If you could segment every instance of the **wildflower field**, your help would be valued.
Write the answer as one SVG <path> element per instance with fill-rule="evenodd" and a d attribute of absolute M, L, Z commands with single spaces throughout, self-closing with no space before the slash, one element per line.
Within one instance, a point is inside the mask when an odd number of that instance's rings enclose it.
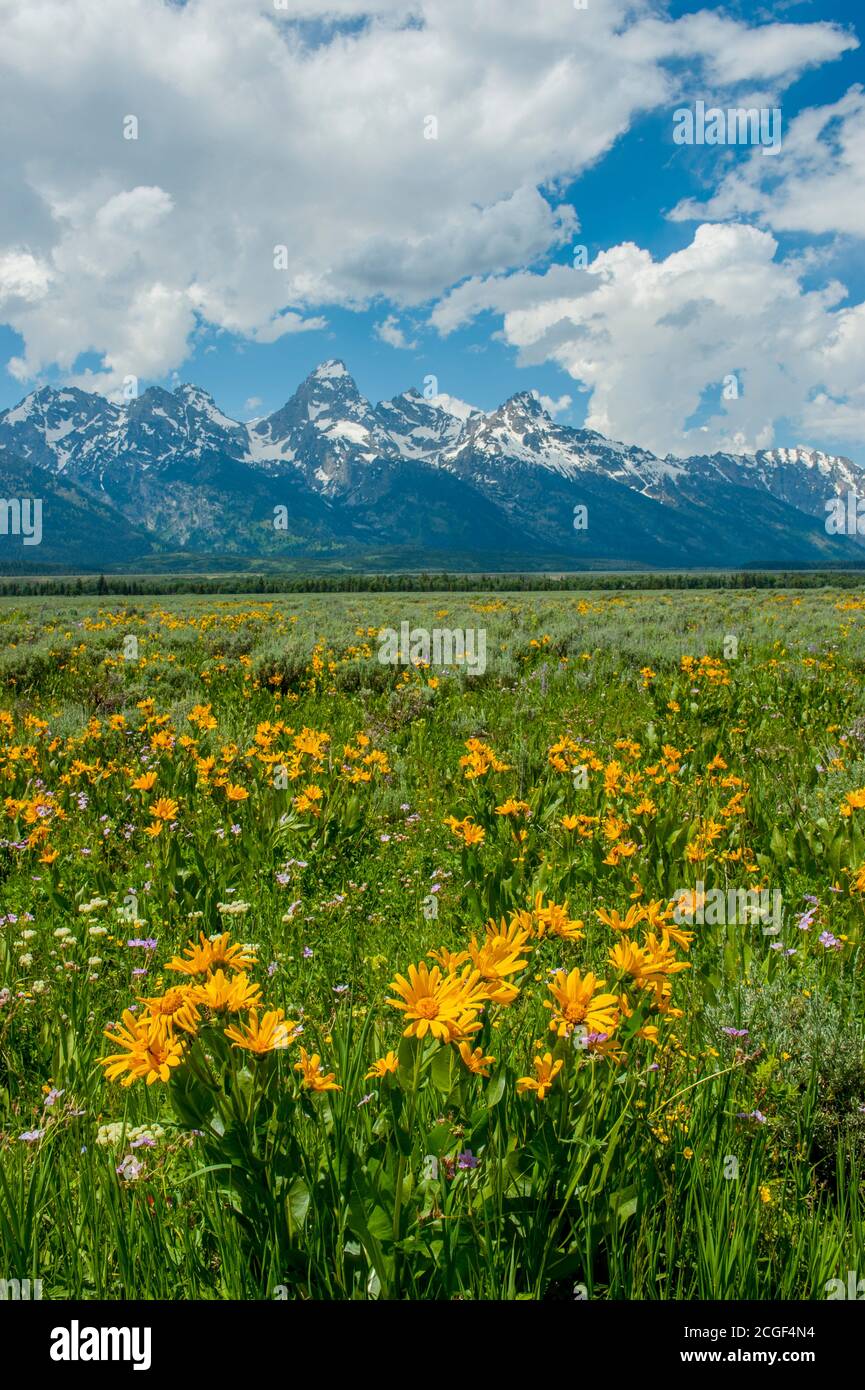
<path fill-rule="evenodd" d="M 865 1087 L 862 958 L 865 882 L 865 595 L 815 592 L 307 596 L 282 599 L 21 599 L 3 602 L 0 714 L 0 1276 L 41 1281 L 44 1298 L 559 1299 L 817 1299 L 864 1263 Z M 377 633 L 404 623 L 486 631 L 486 670 L 381 664 Z M 730 905 L 759 892 L 773 910 L 739 912 Z"/>

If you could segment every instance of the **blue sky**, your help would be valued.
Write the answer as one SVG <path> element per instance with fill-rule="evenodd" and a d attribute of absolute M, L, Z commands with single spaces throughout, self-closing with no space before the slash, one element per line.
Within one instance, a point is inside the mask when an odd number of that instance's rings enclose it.
<path fill-rule="evenodd" d="M 36 288 L 0 301 L 0 409 L 13 404 L 36 385 L 69 381 L 114 392 L 123 373 L 134 370 L 140 388 L 191 380 L 211 391 L 223 410 L 241 420 L 275 410 L 319 360 L 342 357 L 367 397 L 380 400 L 435 375 L 440 390 L 489 410 L 517 390 L 536 389 L 557 403 L 562 423 L 589 423 L 634 442 L 686 452 L 705 421 L 707 446 L 724 445 L 736 424 L 714 419 L 722 378 L 733 371 L 750 406 L 741 412 L 741 445 L 811 443 L 865 460 L 865 402 L 850 383 L 859 321 L 838 318 L 865 300 L 863 246 L 849 215 L 821 226 L 774 226 L 770 208 L 752 211 L 754 152 L 747 147 L 675 146 L 671 111 L 700 98 L 734 106 L 754 94 L 782 110 L 785 136 L 798 115 L 839 102 L 865 80 L 864 52 L 838 36 L 864 27 L 861 5 L 842 0 L 765 4 L 639 4 L 630 40 L 625 0 L 605 45 L 614 87 L 626 62 L 636 65 L 632 86 L 600 117 L 591 74 L 581 67 L 580 23 L 603 24 L 597 14 L 566 16 L 569 29 L 556 36 L 548 3 L 515 7 L 494 90 L 513 82 L 498 148 L 493 133 L 472 149 L 472 124 L 489 122 L 489 108 L 434 74 L 420 101 L 443 111 L 438 146 L 407 149 L 400 131 L 388 164 L 373 147 L 389 128 L 364 130 L 365 112 L 355 113 L 358 165 L 368 164 L 362 193 L 348 185 L 352 135 L 342 130 L 331 178 L 332 134 L 350 113 L 337 91 L 316 112 L 314 91 L 293 101 L 292 125 L 270 124 L 266 97 L 253 112 L 248 81 L 238 87 L 239 131 L 220 130 L 221 116 L 191 113 L 178 68 L 155 83 L 147 43 L 159 44 L 159 26 L 224 22 L 226 54 L 254 66 L 256 25 L 279 23 L 293 81 L 359 69 L 409 103 L 391 59 L 395 43 L 431 43 L 438 23 L 456 45 L 465 18 L 466 83 L 484 71 L 486 47 L 471 3 L 432 5 L 410 36 L 404 16 L 378 32 L 354 0 L 334 0 L 343 17 L 337 31 L 315 12 L 329 6 L 299 3 L 278 19 L 250 0 L 206 0 L 170 9 L 158 0 L 131 0 L 155 33 L 131 29 L 126 71 L 101 103 L 53 93 L 80 168 L 61 168 L 62 148 L 49 152 L 37 117 L 22 129 L 11 181 L 11 209 L 0 222 L 0 257 L 32 259 Z M 631 243 L 658 265 L 693 247 L 698 219 L 669 216 L 686 199 L 702 203 L 729 189 L 730 212 L 709 219 L 710 229 L 755 227 L 776 240 L 775 267 L 797 264 L 796 285 L 815 321 L 804 361 L 794 351 L 796 307 L 775 323 L 768 307 L 737 344 L 735 284 L 706 318 L 705 333 L 729 335 L 728 358 L 708 356 L 703 386 L 691 379 L 668 401 L 636 401 L 661 350 L 672 353 L 660 382 L 686 374 L 692 347 L 645 347 L 622 372 L 642 328 L 627 312 L 647 288 L 651 267 L 628 266 L 614 299 L 571 327 L 543 327 L 550 267 L 572 273 L 573 246 L 585 244 L 590 263 Z M 265 246 L 278 234 L 280 199 L 293 226 L 286 297 L 273 300 L 273 267 L 244 259 L 259 233 Z M 142 107 L 140 142 L 83 155 L 91 125 Z M 444 158 L 439 230 L 436 195 L 413 221 L 408 204 L 427 196 L 414 171 L 427 158 Z M 520 91 L 520 24 L 533 25 L 539 41 L 526 63 L 523 87 L 529 114 L 517 124 L 512 109 Z M 401 240 L 429 245 L 429 275 L 413 261 L 396 277 L 389 270 Z M 855 109 L 834 122 L 849 129 L 849 147 L 832 169 L 840 188 L 863 121 Z M 776 166 L 782 179 L 814 178 L 818 167 L 807 151 L 794 166 L 783 147 Z M 562 55 L 571 67 L 574 102 L 546 97 Z M 147 152 L 159 101 L 176 102 L 173 128 Z M 505 320 L 517 284 L 540 293 L 515 327 Z M 278 336 L 265 327 L 283 308 L 316 326 Z M 703 297 L 690 270 L 678 311 L 693 318 Z M 201 80 L 202 102 L 218 101 L 219 53 Z M 451 295 L 477 284 L 472 312 L 447 315 Z M 723 21 L 724 76 L 713 70 L 715 38 L 706 16 Z M 107 0 L 67 0 L 85 16 L 112 18 Z M 448 110 L 458 110 L 465 152 L 446 144 Z M 777 34 L 761 72 L 751 35 Z M 667 21 L 664 55 L 654 62 L 652 22 Z M 638 82 L 669 87 L 644 110 Z M 766 341 L 760 363 L 748 362 L 745 349 L 757 333 Z M 825 39 L 826 56 L 810 65 L 814 24 Z M 502 229 L 478 233 L 478 218 L 490 207 Z M 538 189 L 565 233 L 530 201 Z M 384 323 L 412 347 L 393 346 L 379 336 Z M 110 236 L 102 270 L 94 252 L 108 224 Z M 852 344 L 841 363 L 832 344 L 840 331 Z M 788 294 L 763 266 L 766 294 Z M 517 191 L 527 210 L 511 217 L 507 198 Z M 240 42 L 229 30 L 244 8 L 248 15 Z M 318 141 L 322 158 L 313 170 L 308 147 Z M 837 286 L 825 308 L 812 296 Z M 586 109 L 586 149 L 581 149 L 581 105 Z M 229 208 L 234 180 L 243 211 Z M 549 124 L 552 153 L 544 153 L 544 120 Z M 579 368 L 587 338 L 591 370 Z M 831 126 L 823 134 L 830 155 L 835 135 Z M 799 206 L 786 221 L 810 220 Z M 839 382 L 824 377 L 821 353 Z M 812 404 L 828 389 L 831 407 Z M 422 47 L 410 51 L 424 73 Z M 46 100 L 30 82 L 32 101 Z"/>

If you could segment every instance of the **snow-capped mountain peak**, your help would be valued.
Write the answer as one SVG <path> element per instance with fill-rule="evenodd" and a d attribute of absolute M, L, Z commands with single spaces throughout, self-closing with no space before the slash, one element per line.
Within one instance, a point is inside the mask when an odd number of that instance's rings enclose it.
<path fill-rule="evenodd" d="M 174 478 L 199 465 L 221 467 L 224 459 L 247 466 L 266 478 L 285 476 L 327 501 L 388 489 L 388 478 L 401 478 L 401 487 L 445 490 L 459 481 L 517 512 L 528 498 L 551 497 L 557 488 L 580 488 L 594 479 L 672 508 L 685 509 L 712 488 L 753 489 L 822 522 L 827 499 L 852 491 L 865 493 L 865 471 L 850 460 L 801 445 L 742 455 L 724 453 L 686 458 L 659 458 L 647 450 L 611 440 L 595 431 L 561 425 L 550 416 L 537 392 L 517 391 L 497 409 L 486 413 L 449 394 L 429 396 L 413 387 L 374 406 L 362 395 L 342 359 L 330 359 L 314 368 L 280 409 L 243 424 L 223 412 L 209 392 L 190 382 L 169 391 L 155 385 L 122 405 L 75 387 L 41 387 L 0 415 L 0 450 L 108 497 L 135 486 L 136 475 L 158 480 L 167 469 Z M 416 464 L 429 469 L 429 478 L 420 482 Z"/>
<path fill-rule="evenodd" d="M 123 414 L 121 408 L 100 395 L 86 392 L 74 387 L 61 388 L 45 386 L 31 393 L 14 407 L 0 414 L 0 442 L 17 455 L 51 471 L 62 473 L 75 466 L 94 443 L 106 439 Z"/>
<path fill-rule="evenodd" d="M 370 403 L 365 399 L 342 361 L 330 360 L 316 367 L 281 408 L 269 416 L 248 425 L 248 460 L 271 471 L 290 466 L 302 470 L 311 488 L 328 494 L 349 488 L 354 468 L 372 462 L 381 455 L 394 452 Z"/>
<path fill-rule="evenodd" d="M 509 398 L 502 407 L 503 411 L 512 416 L 526 415 L 532 418 L 551 420 L 552 418 L 544 407 L 537 392 L 527 390 L 516 393 Z"/>
<path fill-rule="evenodd" d="M 340 359 L 329 359 L 314 368 L 308 379 L 324 382 L 337 382 L 344 378 L 351 378 L 345 363 Z"/>
<path fill-rule="evenodd" d="M 376 409 L 376 415 L 392 446 L 405 458 L 432 460 L 442 450 L 457 443 L 467 420 L 482 415 L 475 408 L 446 395 L 428 397 L 413 387 L 390 400 L 380 402 Z"/>
<path fill-rule="evenodd" d="M 861 470 L 846 457 L 828 454 L 822 451 L 800 445 L 790 448 L 778 448 L 759 452 L 757 456 L 770 465 L 780 466 L 789 465 L 816 471 L 825 476 L 833 476 L 841 472 L 849 472 L 851 481 L 861 481 Z"/>
<path fill-rule="evenodd" d="M 514 394 L 497 411 L 468 419 L 454 446 L 443 454 L 441 463 L 457 472 L 475 474 L 489 478 L 493 468 L 499 476 L 521 467 L 540 467 L 571 476 L 580 469 L 579 459 L 574 458 L 567 437 L 568 431 L 555 425 L 537 397 L 527 391 Z"/>
<path fill-rule="evenodd" d="M 217 405 L 212 394 L 202 388 L 190 383 L 185 383 L 175 388 L 174 393 L 185 405 L 211 421 L 216 425 L 223 428 L 232 430 L 238 427 L 239 422 L 226 415 Z"/>

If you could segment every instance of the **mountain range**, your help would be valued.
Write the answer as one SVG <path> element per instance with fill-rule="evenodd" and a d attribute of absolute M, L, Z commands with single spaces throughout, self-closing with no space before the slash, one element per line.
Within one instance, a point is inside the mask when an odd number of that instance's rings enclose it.
<path fill-rule="evenodd" d="M 0 499 L 41 498 L 43 539 L 37 549 L 13 534 L 0 534 L 0 571 L 245 568 L 254 563 L 319 568 L 511 570 L 798 566 L 865 563 L 865 537 L 827 534 L 827 501 L 865 490 L 865 471 L 848 459 L 805 447 L 674 459 L 554 421 L 533 392 L 520 392 L 489 413 L 444 396 L 428 398 L 414 389 L 374 406 L 362 396 L 343 362 L 334 359 L 318 365 L 284 405 L 268 417 L 241 424 L 223 413 L 209 393 L 189 383 L 170 391 L 152 386 L 123 405 L 73 387 L 42 387 L 0 414 Z"/>

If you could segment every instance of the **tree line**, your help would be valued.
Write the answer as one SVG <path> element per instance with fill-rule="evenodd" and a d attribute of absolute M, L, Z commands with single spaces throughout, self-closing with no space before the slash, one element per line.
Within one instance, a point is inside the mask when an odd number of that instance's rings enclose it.
<path fill-rule="evenodd" d="M 865 570 L 822 570 L 807 571 L 755 570 L 668 573 L 664 572 L 615 573 L 601 572 L 554 575 L 533 573 L 453 574 L 447 572 L 412 574 L 269 575 L 235 574 L 208 577 L 184 575 L 135 576 L 111 575 L 39 578 L 7 577 L 0 580 L 0 597 L 56 597 L 94 595 L 133 596 L 187 594 L 240 594 L 438 592 L 611 591 L 667 590 L 860 588 L 865 584 Z"/>

